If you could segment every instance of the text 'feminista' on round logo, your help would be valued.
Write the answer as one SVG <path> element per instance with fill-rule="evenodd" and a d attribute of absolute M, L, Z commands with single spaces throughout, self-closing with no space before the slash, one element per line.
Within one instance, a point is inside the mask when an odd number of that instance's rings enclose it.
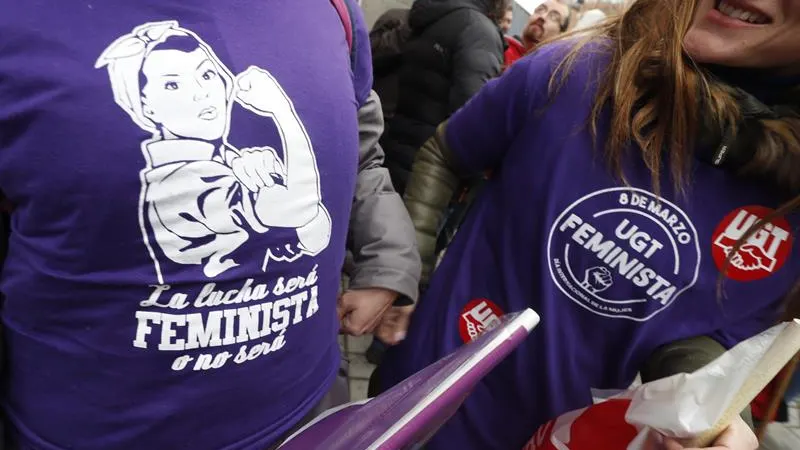
<path fill-rule="evenodd" d="M 474 299 L 468 303 L 461 311 L 459 319 L 459 333 L 463 341 L 467 343 L 474 340 L 483 333 L 497 326 L 501 323 L 501 317 L 505 314 L 500 307 L 488 299 Z"/>
<path fill-rule="evenodd" d="M 640 321 L 646 321 L 665 309 L 697 281 L 701 257 L 696 228 L 686 214 L 678 206 L 647 191 L 628 187 L 603 189 L 584 196 L 567 207 L 554 222 L 549 233 L 547 250 L 550 273 L 554 282 L 565 295 L 583 308 L 602 316 Z"/>
<path fill-rule="evenodd" d="M 787 220 L 782 217 L 773 218 L 743 242 L 735 253 L 736 246 L 745 236 L 751 228 L 775 212 L 771 208 L 751 205 L 739 208 L 727 215 L 715 229 L 712 242 L 712 256 L 717 266 L 728 278 L 742 282 L 759 280 L 767 277 L 778 271 L 789 257 L 793 243 L 791 228 Z"/>

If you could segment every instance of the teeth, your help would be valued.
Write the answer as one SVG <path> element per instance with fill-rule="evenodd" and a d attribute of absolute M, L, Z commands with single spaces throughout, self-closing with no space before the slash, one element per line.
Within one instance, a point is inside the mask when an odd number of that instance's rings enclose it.
<path fill-rule="evenodd" d="M 756 24 L 765 24 L 768 20 L 768 18 L 756 12 L 742 10 L 731 5 L 724 0 L 722 0 L 717 8 L 719 11 L 728 16 L 746 22 Z"/>

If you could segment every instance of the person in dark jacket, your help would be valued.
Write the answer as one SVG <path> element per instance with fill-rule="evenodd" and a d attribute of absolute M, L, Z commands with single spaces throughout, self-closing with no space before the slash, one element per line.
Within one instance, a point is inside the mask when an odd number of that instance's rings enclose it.
<path fill-rule="evenodd" d="M 505 11 L 510 0 L 416 0 L 409 13 L 409 25 L 413 34 L 404 47 L 402 67 L 400 71 L 397 109 L 381 141 L 386 153 L 386 165 L 390 172 L 394 186 L 399 193 L 403 192 L 417 149 L 435 133 L 435 127 L 468 101 L 488 80 L 499 75 L 503 63 L 504 41 L 496 21 Z"/>
<path fill-rule="evenodd" d="M 411 35 L 411 30 L 408 24 L 409 9 L 397 8 L 388 10 L 377 19 L 370 33 L 370 38 L 373 62 L 373 88 L 380 98 L 383 110 L 384 119 L 388 121 L 393 117 L 396 109 L 398 93 L 399 74 L 402 63 L 402 53 L 404 45 Z"/>

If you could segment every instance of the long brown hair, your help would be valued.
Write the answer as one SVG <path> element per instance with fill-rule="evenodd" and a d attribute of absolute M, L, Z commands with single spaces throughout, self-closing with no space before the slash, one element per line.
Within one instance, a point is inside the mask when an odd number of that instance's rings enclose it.
<path fill-rule="evenodd" d="M 707 126 L 736 133 L 742 114 L 734 88 L 710 76 L 687 55 L 683 47 L 684 38 L 694 19 L 697 1 L 653 0 L 635 0 L 624 12 L 582 32 L 580 39 L 570 32 L 558 39 L 577 39 L 575 46 L 560 64 L 550 82 L 551 93 L 562 86 L 573 64 L 589 43 L 606 45 L 611 60 L 599 81 L 598 91 L 590 118 L 591 131 L 596 135 L 598 120 L 609 105 L 612 111 L 609 134 L 603 152 L 612 170 L 625 182 L 622 164 L 625 155 L 634 148 L 640 148 L 640 155 L 651 175 L 653 189 L 658 193 L 662 184 L 662 169 L 667 165 L 672 183 L 678 192 L 685 192 L 690 183 L 689 175 L 695 156 L 698 134 Z M 796 115 L 777 119 L 772 118 L 759 121 L 759 132 L 754 140 L 755 155 L 741 172 L 767 177 L 791 199 L 778 208 L 774 214 L 755 223 L 731 251 L 728 263 L 750 237 L 774 218 L 786 215 L 800 208 L 800 118 Z M 800 284 L 789 293 L 787 313 L 800 315 Z"/>

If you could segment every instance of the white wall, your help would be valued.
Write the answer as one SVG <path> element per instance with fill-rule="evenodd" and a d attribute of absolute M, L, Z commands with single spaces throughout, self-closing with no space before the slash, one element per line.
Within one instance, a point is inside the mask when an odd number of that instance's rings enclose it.
<path fill-rule="evenodd" d="M 520 3 L 514 3 L 513 18 L 511 28 L 509 34 L 513 36 L 517 36 L 521 34 L 521 33 L 528 21 L 530 14 L 527 10 L 520 5 Z"/>
<path fill-rule="evenodd" d="M 526 10 L 529 14 L 533 12 L 534 9 L 544 2 L 544 0 L 515 0 L 516 3 L 521 7 Z"/>

